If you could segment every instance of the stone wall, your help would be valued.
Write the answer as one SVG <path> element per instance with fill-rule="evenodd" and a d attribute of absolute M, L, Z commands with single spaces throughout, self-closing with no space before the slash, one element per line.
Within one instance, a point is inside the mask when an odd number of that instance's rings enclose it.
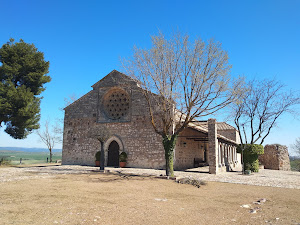
<path fill-rule="evenodd" d="M 217 133 L 229 139 L 234 141 L 239 144 L 240 143 L 240 139 L 238 131 L 235 129 L 220 130 L 218 129 Z"/>
<path fill-rule="evenodd" d="M 155 132 L 150 120 L 148 102 L 135 81 L 129 77 L 116 71 L 112 71 L 111 73 L 92 86 L 92 90 L 69 106 L 65 108 L 64 130 L 62 160 L 62 164 L 88 165 L 92 166 L 95 165 L 95 153 L 101 149 L 100 143 L 97 139 L 90 137 L 90 131 L 96 127 L 104 125 L 110 130 L 111 138 L 104 143 L 105 161 L 107 163 L 109 146 L 112 141 L 116 141 L 119 146 L 119 153 L 124 150 L 128 155 L 127 166 L 132 167 L 161 169 L 165 168 L 165 158 L 164 149 L 162 143 L 162 137 Z M 218 151 L 217 128 L 215 119 L 210 119 L 208 125 L 209 130 L 208 134 L 191 128 L 187 128 L 178 136 L 175 152 L 174 169 L 184 169 L 194 167 L 194 158 L 201 159 L 210 163 L 210 173 L 216 173 L 219 165 L 218 159 L 219 155 Z M 228 130 L 220 133 L 235 140 L 236 136 L 236 130 Z M 153 112 L 158 113 L 158 109 Z M 211 143 L 209 147 L 208 142 Z"/>
<path fill-rule="evenodd" d="M 100 150 L 100 142 L 95 139 L 89 137 L 89 131 L 99 124 L 104 124 L 111 132 L 113 139 L 108 140 L 108 142 L 115 140 L 119 143 L 120 151 L 124 151 L 128 154 L 127 164 L 129 167 L 150 168 L 154 168 L 161 169 L 165 167 L 164 150 L 162 144 L 162 137 L 155 133 L 149 118 L 149 112 L 147 102 L 144 96 L 140 91 L 137 85 L 129 78 L 117 72 L 112 72 L 110 76 L 93 85 L 93 90 L 69 106 L 65 110 L 64 133 L 62 160 L 63 164 L 95 165 L 95 153 Z M 128 93 L 130 97 L 130 107 L 128 113 L 120 119 L 113 120 L 106 115 L 103 109 L 103 98 L 109 89 L 115 87 L 120 88 Z M 104 143 L 106 154 L 105 154 L 107 162 L 107 154 L 109 143 Z"/>
<path fill-rule="evenodd" d="M 289 171 L 290 169 L 290 163 L 288 150 L 287 146 L 275 144 L 271 144 L 273 145 L 266 145 L 264 148 L 264 153 L 263 155 L 259 155 L 259 162 L 263 165 L 265 169 L 280 170 L 284 170 Z"/>
<path fill-rule="evenodd" d="M 196 141 L 192 139 L 189 139 L 189 137 L 193 137 L 194 138 L 198 137 L 200 138 L 207 137 L 207 134 L 204 134 L 200 132 L 196 131 L 191 128 L 187 128 L 182 132 L 181 132 L 177 140 L 175 151 L 175 157 L 174 168 L 177 170 L 185 169 L 194 167 L 194 159 L 196 158 L 200 159 L 204 161 L 205 157 L 204 155 L 205 151 L 207 153 L 208 146 L 207 142 Z"/>
<path fill-rule="evenodd" d="M 116 137 L 121 142 L 120 151 L 125 151 L 128 156 L 128 161 L 127 165 L 130 167 L 149 168 L 163 168 L 165 164 L 163 146 L 162 147 L 161 137 L 154 132 L 150 122 L 142 121 L 140 118 L 134 118 L 142 123 L 113 123 L 105 124 L 112 134 L 112 137 Z M 95 139 L 89 137 L 88 133 L 91 128 L 98 124 L 90 119 L 70 119 L 69 121 L 72 125 L 66 125 L 65 128 L 63 154 L 63 164 L 88 165 L 94 166 L 95 162 L 95 153 L 100 150 L 100 142 Z M 110 143 L 105 143 L 104 146 L 109 146 Z M 108 151 L 107 147 L 105 150 Z"/>

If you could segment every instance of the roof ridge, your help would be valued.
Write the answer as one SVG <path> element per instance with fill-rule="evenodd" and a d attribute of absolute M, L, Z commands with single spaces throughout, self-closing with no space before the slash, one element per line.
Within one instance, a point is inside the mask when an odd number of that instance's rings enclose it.
<path fill-rule="evenodd" d="M 109 73 L 106 75 L 101 79 L 91 86 L 93 89 L 98 84 L 104 80 L 111 75 L 111 74 L 116 72 L 127 78 L 132 79 L 130 80 L 137 82 L 138 84 L 138 81 L 127 75 L 119 71 L 114 69 L 115 70 L 113 70 Z"/>

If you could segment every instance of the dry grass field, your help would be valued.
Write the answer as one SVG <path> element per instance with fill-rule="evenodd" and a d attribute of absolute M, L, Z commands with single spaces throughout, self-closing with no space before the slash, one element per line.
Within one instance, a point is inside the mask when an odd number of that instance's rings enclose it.
<path fill-rule="evenodd" d="M 0 224 L 300 224 L 300 190 L 294 189 L 255 186 L 214 182 L 210 182 L 199 188 L 186 184 L 179 184 L 171 180 L 160 179 L 152 177 L 134 176 L 94 172 L 83 174 L 57 174 L 44 176 L 40 173 L 27 173 L 21 175 L 28 177 L 24 179 L 14 179 L 10 181 L 0 182 Z M 252 203 L 262 198 L 267 198 L 266 202 L 259 205 Z M 256 214 L 249 211 L 257 206 Z M 246 204 L 250 205 L 250 208 L 242 208 Z M 4 170 L 0 168 L 0 175 Z"/>

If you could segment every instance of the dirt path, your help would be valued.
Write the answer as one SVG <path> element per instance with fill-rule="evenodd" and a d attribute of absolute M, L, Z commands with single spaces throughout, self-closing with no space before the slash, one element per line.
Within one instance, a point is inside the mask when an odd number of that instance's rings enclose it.
<path fill-rule="evenodd" d="M 166 180 L 150 177 L 109 174 L 102 174 L 93 171 L 93 167 L 89 171 L 77 169 L 77 174 L 72 174 L 75 171 L 63 172 L 57 166 L 56 170 L 49 168 L 31 171 L 27 170 L 23 171 L 16 168 L 11 168 L 15 177 L 27 177 L 23 179 L 12 179 L 6 182 L 0 182 L 0 224 L 300 224 L 300 190 L 295 189 L 255 186 L 214 182 L 210 182 L 199 188 L 189 185 L 177 183 L 171 180 Z M 259 205 L 252 203 L 262 198 L 267 198 L 266 202 Z M 4 177 L 3 172 L 8 173 L 9 169 L 0 169 L 0 175 Z M 254 207 L 258 207 L 255 214 L 250 212 Z M 250 208 L 243 208 L 242 205 L 249 205 Z M 48 171 L 57 171 L 52 173 Z"/>

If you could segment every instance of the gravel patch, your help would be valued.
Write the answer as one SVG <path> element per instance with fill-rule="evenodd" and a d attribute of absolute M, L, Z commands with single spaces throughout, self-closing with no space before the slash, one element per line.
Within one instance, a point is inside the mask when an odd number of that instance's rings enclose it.
<path fill-rule="evenodd" d="M 253 173 L 250 175 L 242 175 L 241 172 L 229 172 L 216 175 L 209 174 L 203 169 L 195 169 L 188 172 L 180 171 L 175 171 L 175 176 L 179 178 L 190 178 L 199 179 L 205 181 L 210 181 L 250 185 L 265 186 L 300 189 L 300 172 L 286 171 L 281 171 L 264 169 L 257 173 Z M 82 174 L 91 173 L 100 169 L 94 167 L 71 165 L 63 165 L 61 166 L 43 166 L 31 167 L 17 168 L 13 167 L 5 168 L 0 168 L 0 182 L 8 182 L 28 179 L 45 178 L 53 177 L 59 174 Z M 146 176 L 158 176 L 165 175 L 165 171 L 163 170 L 132 168 L 116 168 L 106 167 L 106 170 L 116 173 L 130 174 Z"/>
<path fill-rule="evenodd" d="M 72 166 L 49 166 L 17 167 L 12 167 L 0 168 L 0 183 L 3 182 L 15 181 L 22 180 L 31 179 L 46 178 L 53 177 L 58 174 L 78 174 L 89 173 L 94 170 L 95 170 L 95 167 L 77 166 Z"/>
<path fill-rule="evenodd" d="M 221 173 L 217 175 L 210 174 L 202 171 L 192 171 L 188 172 L 180 171 L 175 171 L 175 176 L 182 178 L 190 178 L 199 179 L 205 181 L 210 181 L 240 184 L 262 186 L 278 187 L 287 188 L 300 189 L 300 172 L 262 169 L 259 173 L 253 173 L 250 175 L 242 175 L 241 172 L 233 172 Z M 165 171 L 163 170 L 142 169 L 130 168 L 109 168 L 109 170 L 114 171 L 118 171 L 124 173 L 144 175 L 152 175 L 156 176 L 165 175 Z"/>

